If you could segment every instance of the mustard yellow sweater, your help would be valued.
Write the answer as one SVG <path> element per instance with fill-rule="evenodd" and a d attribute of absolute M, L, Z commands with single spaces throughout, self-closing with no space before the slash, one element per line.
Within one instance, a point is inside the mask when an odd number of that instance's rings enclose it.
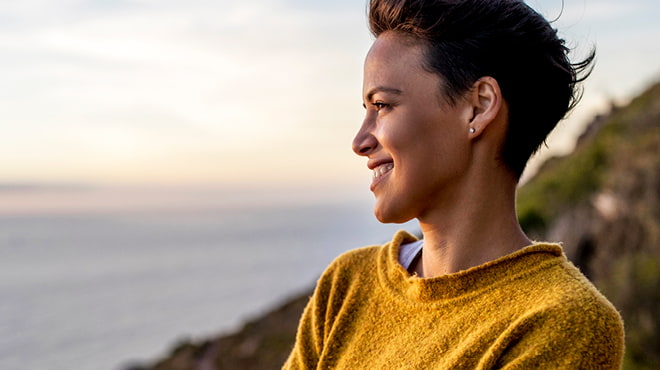
<path fill-rule="evenodd" d="M 416 369 L 617 369 L 621 367 L 624 346 L 622 320 L 615 309 L 565 257 L 560 246 L 555 244 L 536 244 L 494 261 L 455 274 L 425 279 L 412 276 L 398 263 L 399 245 L 415 241 L 414 237 L 404 232 L 398 232 L 390 243 L 347 252 L 335 260 L 322 275 L 301 319 L 295 345 L 285 365 L 285 369 Z"/>

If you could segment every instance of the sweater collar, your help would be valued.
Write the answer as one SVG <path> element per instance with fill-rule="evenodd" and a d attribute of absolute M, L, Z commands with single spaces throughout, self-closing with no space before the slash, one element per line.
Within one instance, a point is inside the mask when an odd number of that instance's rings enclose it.
<path fill-rule="evenodd" d="M 411 275 L 398 261 L 400 245 L 415 242 L 417 238 L 404 231 L 399 231 L 394 236 L 391 242 L 385 245 L 381 250 L 379 257 L 379 272 L 382 278 L 381 282 L 396 295 L 406 298 L 426 302 L 455 298 L 478 293 L 484 290 L 491 289 L 502 282 L 518 278 L 523 275 L 532 273 L 567 260 L 560 245 L 552 243 L 536 243 L 521 249 L 513 253 L 475 267 L 455 273 L 431 278 L 421 278 Z"/>

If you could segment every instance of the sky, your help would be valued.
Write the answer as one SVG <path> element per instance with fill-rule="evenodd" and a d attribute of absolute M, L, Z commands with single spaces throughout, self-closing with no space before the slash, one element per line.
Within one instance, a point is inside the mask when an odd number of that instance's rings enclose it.
<path fill-rule="evenodd" d="M 364 160 L 351 152 L 351 141 L 363 118 L 361 91 L 363 58 L 373 40 L 366 27 L 365 1 L 253 0 L 234 1 L 218 0 L 23 0 L 0 2 L 0 184 L 248 184 L 252 186 L 318 185 L 339 186 L 358 183 L 367 187 L 371 175 Z M 660 77 L 660 22 L 660 1 L 564 0 L 563 13 L 561 0 L 529 0 L 529 4 L 549 19 L 561 18 L 553 24 L 582 57 L 595 45 L 598 57 L 595 71 L 586 84 L 582 105 L 559 127 L 541 156 L 568 151 L 588 118 L 608 110 L 611 101 L 623 104 Z"/>

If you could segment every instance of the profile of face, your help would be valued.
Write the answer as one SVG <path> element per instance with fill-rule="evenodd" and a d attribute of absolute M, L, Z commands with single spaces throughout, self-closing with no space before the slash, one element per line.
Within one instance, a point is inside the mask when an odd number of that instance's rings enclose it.
<path fill-rule="evenodd" d="M 382 34 L 377 38 L 367 55 L 364 67 L 363 96 L 366 116 L 353 142 L 353 149 L 355 153 L 368 159 L 368 166 L 373 172 L 372 191 L 376 199 L 374 212 L 379 221 L 399 223 L 416 218 L 422 219 L 435 210 L 442 209 L 443 202 L 451 201 L 464 184 L 471 157 L 469 124 L 473 113 L 468 103 L 458 98 L 456 104 L 449 104 L 443 96 L 440 76 L 423 69 L 423 46 L 402 35 L 390 31 Z"/>

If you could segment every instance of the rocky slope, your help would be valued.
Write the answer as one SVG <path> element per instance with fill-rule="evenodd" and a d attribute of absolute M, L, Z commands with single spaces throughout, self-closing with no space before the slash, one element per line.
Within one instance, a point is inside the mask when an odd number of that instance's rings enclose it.
<path fill-rule="evenodd" d="M 564 241 L 566 253 L 615 305 L 621 312 L 626 325 L 626 369 L 660 369 L 660 84 L 656 84 L 625 107 L 612 110 L 608 115 L 596 118 L 580 139 L 575 151 L 570 156 L 549 160 L 534 178 L 519 191 L 518 210 L 521 223 L 527 232 L 539 239 Z M 297 321 L 311 292 L 306 292 L 264 316 L 249 322 L 239 331 L 200 343 L 180 343 L 167 357 L 148 367 L 134 367 L 145 369 L 279 369 L 294 342 Z"/>

